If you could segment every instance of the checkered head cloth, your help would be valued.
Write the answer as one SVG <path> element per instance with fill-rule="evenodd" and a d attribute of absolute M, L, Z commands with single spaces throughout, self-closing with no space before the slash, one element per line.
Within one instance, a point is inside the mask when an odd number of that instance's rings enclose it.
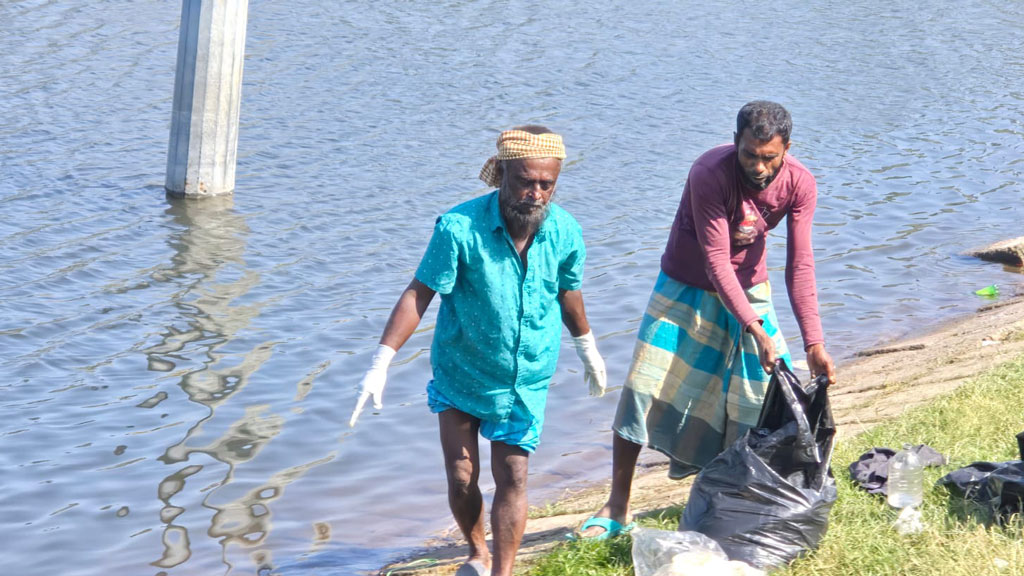
<path fill-rule="evenodd" d="M 534 158 L 549 158 L 566 159 L 566 154 L 561 136 L 553 133 L 535 134 L 520 130 L 509 130 L 501 133 L 497 141 L 498 154 L 489 158 L 481 170 L 479 178 L 489 186 L 500 187 L 500 179 L 498 169 L 498 162 L 502 160 Z"/>

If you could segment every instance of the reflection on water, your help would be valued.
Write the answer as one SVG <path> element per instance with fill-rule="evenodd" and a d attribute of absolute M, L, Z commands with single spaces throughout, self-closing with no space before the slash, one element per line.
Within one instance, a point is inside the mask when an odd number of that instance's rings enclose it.
<path fill-rule="evenodd" d="M 168 213 L 182 231 L 170 237 L 169 244 L 174 250 L 171 266 L 153 273 L 153 280 L 159 282 L 177 280 L 182 288 L 175 302 L 186 327 L 184 331 L 168 325 L 159 344 L 144 349 L 151 370 L 169 372 L 174 371 L 176 355 L 188 346 L 190 358 L 205 357 L 201 366 L 181 373 L 180 385 L 190 401 L 209 407 L 209 415 L 192 425 L 180 442 L 168 448 L 160 460 L 169 465 L 187 463 L 192 453 L 203 453 L 228 466 L 223 482 L 228 483 L 236 465 L 249 459 L 280 431 L 281 419 L 261 417 L 266 408 L 247 407 L 243 418 L 233 424 L 218 438 L 204 446 L 190 446 L 189 441 L 201 432 L 203 424 L 213 415 L 216 408 L 245 386 L 248 377 L 266 361 L 273 346 L 260 346 L 245 355 L 240 363 L 234 364 L 218 350 L 260 313 L 260 306 L 232 306 L 233 301 L 259 284 L 259 273 L 246 270 L 238 277 L 218 282 L 218 274 L 226 264 L 235 264 L 244 271 L 245 239 L 249 232 L 243 217 L 233 211 L 233 197 L 225 196 L 197 200 L 168 196 Z M 163 535 L 165 554 L 153 565 L 169 568 L 187 561 L 190 556 L 188 530 L 172 522 L 185 509 L 171 504 L 171 498 L 184 487 L 186 478 L 199 472 L 203 466 L 186 464 L 160 482 L 158 494 L 164 505 L 160 512 L 161 522 L 166 524 Z M 216 538 L 244 538 L 268 511 L 262 505 L 257 515 L 255 505 L 239 505 L 217 511 L 209 535 Z M 241 521 L 238 513 L 242 510 L 249 511 L 252 521 Z M 146 409 L 157 405 L 148 403 Z"/>
<path fill-rule="evenodd" d="M 236 467 L 255 458 L 262 448 L 279 435 L 286 420 L 263 405 L 246 404 L 239 418 L 205 442 L 195 442 L 203 436 L 203 425 L 215 416 L 216 410 L 245 388 L 251 375 L 259 371 L 273 354 L 274 342 L 262 342 L 243 352 L 224 352 L 224 348 L 261 313 L 264 304 L 240 305 L 236 303 L 260 283 L 260 273 L 245 267 L 246 239 L 250 232 L 243 216 L 235 211 L 232 196 L 194 199 L 168 197 L 168 213 L 182 230 L 170 236 L 167 243 L 174 249 L 170 267 L 152 273 L 155 282 L 176 281 L 180 289 L 174 300 L 181 316 L 165 329 L 160 342 L 144 349 L 151 370 L 173 373 L 184 349 L 188 360 L 204 359 L 198 367 L 181 370 L 179 385 L 190 401 L 206 406 L 210 412 L 190 427 L 179 442 L 167 448 L 159 460 L 172 467 L 181 466 L 162 480 L 157 491 L 163 507 L 160 511 L 165 551 L 155 566 L 168 569 L 188 561 L 190 554 L 188 529 L 173 522 L 185 509 L 172 503 L 172 498 L 184 489 L 187 478 L 200 472 L 204 466 L 188 464 L 195 454 L 203 454 L 227 466 L 222 479 L 202 491 L 231 483 Z M 226 547 L 232 544 L 253 547 L 262 543 L 271 529 L 271 503 L 278 499 L 286 486 L 301 476 L 305 470 L 331 460 L 332 456 L 275 473 L 261 485 L 232 500 L 215 504 L 204 498 L 202 505 L 214 511 L 206 534 Z M 296 400 L 301 400 L 311 387 L 312 375 L 301 380 Z M 151 398 L 138 406 L 155 409 L 160 404 Z M 260 565 L 270 566 L 270 553 L 262 552 Z M 317 528 L 317 538 L 323 538 L 324 527 Z M 225 273 L 232 267 L 240 273 Z"/>
<path fill-rule="evenodd" d="M 1024 23 L 991 4 L 889 2 L 814 3 L 795 18 L 765 20 L 739 3 L 637 2 L 490 5 L 487 1 L 424 3 L 288 3 L 251 0 L 236 194 L 198 202 L 164 197 L 163 186 L 180 6 L 172 2 L 82 3 L 0 1 L 0 333 L 0 532 L 8 571 L 19 574 L 364 574 L 451 527 L 436 427 L 425 400 L 434 307 L 393 363 L 382 411 L 366 412 L 356 430 L 345 427 L 357 386 L 395 299 L 412 275 L 439 212 L 485 191 L 475 177 L 501 127 L 537 122 L 564 132 L 569 152 L 556 200 L 579 220 L 587 243 L 586 304 L 614 389 L 621 384 L 688 167 L 698 153 L 729 139 L 736 109 L 749 98 L 768 97 L 787 103 L 795 119 L 793 153 L 816 174 L 820 192 L 814 239 L 824 326 L 831 350 L 840 360 L 857 350 L 975 309 L 977 288 L 996 283 L 1009 296 L 1021 282 L 1020 273 L 960 256 L 964 250 L 1020 233 L 1024 179 L 1024 65 L 1016 45 Z M 549 398 L 544 442 L 531 460 L 531 503 L 557 496 L 578 481 L 607 481 L 610 425 L 617 395 L 588 399 L 575 356 L 566 343 Z M 781 287 L 784 240 L 782 229 L 768 241 L 771 280 Z M 766 25 L 788 46 L 785 55 L 736 39 L 760 37 Z M 799 339 L 781 289 L 776 294 L 784 334 Z"/>

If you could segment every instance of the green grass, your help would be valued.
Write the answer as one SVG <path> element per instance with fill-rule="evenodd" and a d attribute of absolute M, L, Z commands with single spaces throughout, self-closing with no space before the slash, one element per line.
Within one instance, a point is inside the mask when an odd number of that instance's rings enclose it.
<path fill-rule="evenodd" d="M 1015 517 L 1001 527 L 989 525 L 978 511 L 933 483 L 946 473 L 976 461 L 997 461 L 1019 459 L 1014 435 L 1024 429 L 1024 357 L 982 375 L 953 392 L 857 436 L 838 441 L 832 460 L 840 495 L 831 513 L 829 531 L 817 550 L 774 572 L 773 576 L 861 576 L 961 575 L 1024 576 L 1024 520 Z M 904 443 L 927 444 L 950 457 L 947 466 L 925 469 L 926 493 L 921 509 L 927 528 L 920 534 L 901 536 L 890 527 L 897 513 L 887 506 L 883 498 L 863 492 L 849 479 L 848 465 L 874 446 L 900 447 Z M 632 576 L 630 539 L 625 536 L 603 542 L 574 542 L 563 544 L 530 568 L 528 574 L 540 576 Z M 641 526 L 674 530 L 682 507 L 676 506 L 656 517 L 640 519 Z"/>
<path fill-rule="evenodd" d="M 528 510 L 528 518 L 532 519 L 539 518 L 543 518 L 562 515 L 579 512 L 575 507 L 567 505 L 563 502 L 555 501 L 540 507 L 534 506 L 530 506 Z"/>
<path fill-rule="evenodd" d="M 533 575 L 550 576 L 576 575 L 581 576 L 628 576 L 633 575 L 631 552 L 631 539 L 625 535 L 605 541 L 590 541 L 568 542 L 562 545 L 543 559 L 528 572 Z M 653 515 L 636 519 L 638 526 L 668 530 L 675 530 L 682 510 L 682 506 L 671 506 Z"/>

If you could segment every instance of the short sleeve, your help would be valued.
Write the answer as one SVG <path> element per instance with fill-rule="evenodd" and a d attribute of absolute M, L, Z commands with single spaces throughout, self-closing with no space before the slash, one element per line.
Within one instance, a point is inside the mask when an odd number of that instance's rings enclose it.
<path fill-rule="evenodd" d="M 570 217 L 569 233 L 566 239 L 564 257 L 559 266 L 559 289 L 569 291 L 579 290 L 582 285 L 584 266 L 586 255 L 581 229 L 578 223 Z"/>
<path fill-rule="evenodd" d="M 443 295 L 451 293 L 455 284 L 458 266 L 459 242 L 451 221 L 444 216 L 437 218 L 433 234 L 415 274 L 415 278 L 434 291 Z"/>

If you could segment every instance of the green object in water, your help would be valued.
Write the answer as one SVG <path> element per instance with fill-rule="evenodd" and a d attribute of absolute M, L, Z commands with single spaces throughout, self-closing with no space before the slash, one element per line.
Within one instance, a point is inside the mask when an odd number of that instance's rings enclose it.
<path fill-rule="evenodd" d="M 999 291 L 997 285 L 993 284 L 980 289 L 975 291 L 975 295 L 976 294 L 980 296 L 994 296 L 998 295 Z"/>

